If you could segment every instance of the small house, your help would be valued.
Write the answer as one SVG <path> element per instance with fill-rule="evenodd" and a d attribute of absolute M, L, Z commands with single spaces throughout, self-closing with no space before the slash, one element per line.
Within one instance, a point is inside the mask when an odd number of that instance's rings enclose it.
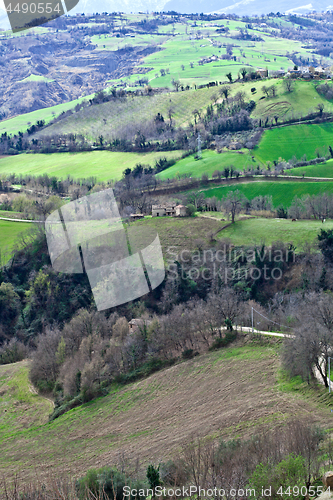
<path fill-rule="evenodd" d="M 175 215 L 179 217 L 183 217 L 187 215 L 187 210 L 185 206 L 183 205 L 177 205 L 175 208 L 176 215 L 175 213 Z"/>

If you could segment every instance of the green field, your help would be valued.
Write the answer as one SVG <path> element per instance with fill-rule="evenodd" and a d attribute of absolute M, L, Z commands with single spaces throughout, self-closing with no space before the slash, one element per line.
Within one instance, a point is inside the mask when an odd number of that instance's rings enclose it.
<path fill-rule="evenodd" d="M 315 158 L 318 152 L 321 157 L 328 153 L 328 145 L 333 145 L 333 123 L 323 123 L 321 124 L 313 124 L 309 125 L 303 124 L 288 126 L 265 131 L 259 144 L 254 151 L 256 158 L 263 162 L 277 160 L 281 158 L 287 161 L 295 156 L 298 160 L 302 159 L 305 154 L 307 160 Z"/>
<path fill-rule="evenodd" d="M 19 222 L 15 222 L 0 220 L 0 254 L 1 258 L 0 260 L 0 264 L 8 260 L 10 253 L 16 246 L 16 240 L 19 234 L 30 229 L 31 223 Z"/>
<path fill-rule="evenodd" d="M 297 181 L 299 182 L 289 181 L 272 180 L 270 181 L 254 181 L 223 186 L 203 190 L 204 197 L 211 197 L 215 196 L 219 199 L 223 198 L 230 191 L 238 190 L 241 192 L 250 200 L 259 195 L 271 195 L 273 200 L 274 207 L 281 205 L 288 207 L 296 195 L 300 197 L 307 194 L 314 195 L 325 193 L 333 193 L 333 182 L 317 182 Z"/>
<path fill-rule="evenodd" d="M 251 168 L 255 168 L 259 165 L 256 161 L 252 159 L 252 156 L 248 150 L 245 149 L 239 152 L 227 151 L 219 154 L 215 151 L 209 150 L 202 151 L 202 159 L 198 160 L 194 160 L 194 154 L 179 160 L 176 164 L 161 172 L 157 176 L 158 178 L 163 179 L 178 177 L 185 175 L 200 178 L 203 174 L 207 174 L 210 178 L 215 170 L 222 170 L 226 167 L 233 166 L 234 170 L 241 170 Z"/>
<path fill-rule="evenodd" d="M 303 176 L 307 177 L 328 178 L 333 178 L 333 160 L 329 160 L 326 162 L 315 165 L 311 165 L 302 167 L 298 167 L 285 171 L 285 175 L 298 176 Z"/>
<path fill-rule="evenodd" d="M 50 176 L 54 175 L 59 178 L 65 178 L 69 175 L 75 178 L 85 178 L 93 176 L 99 181 L 116 180 L 120 179 L 123 171 L 127 168 L 132 168 L 138 163 L 148 164 L 153 167 L 156 159 L 166 156 L 168 159 L 180 157 L 181 153 L 180 151 L 150 153 L 144 154 L 111 152 L 105 151 L 96 151 L 92 152 L 72 153 L 36 154 L 24 154 L 4 157 L 0 158 L 0 174 L 7 174 L 14 173 L 17 175 L 21 174 L 40 175 L 46 173 Z"/>
<path fill-rule="evenodd" d="M 38 82 L 52 82 L 55 80 L 47 78 L 43 76 L 32 74 L 20 81 L 19 82 L 19 83 Z"/>
<path fill-rule="evenodd" d="M 266 80 L 253 83 L 251 82 L 244 84 L 244 91 L 249 98 L 251 97 L 256 103 L 256 107 L 252 113 L 253 118 L 262 119 L 269 117 L 270 122 L 274 120 L 274 116 L 278 116 L 280 122 L 292 117 L 297 118 L 307 115 L 310 112 L 318 112 L 315 107 L 320 103 L 324 104 L 324 112 L 333 112 L 333 104 L 320 95 L 316 90 L 316 85 L 323 82 L 315 81 L 308 82 L 304 81 L 294 81 L 294 90 L 288 93 L 283 86 L 283 79 L 273 79 L 271 80 Z M 277 94 L 276 97 L 267 97 L 261 87 L 266 86 L 275 85 Z M 256 93 L 251 96 L 250 87 L 256 87 Z"/>
<path fill-rule="evenodd" d="M 316 239 L 317 235 L 323 227 L 322 221 L 297 220 L 295 223 L 290 219 L 274 219 L 254 218 L 256 219 L 241 220 L 236 222 L 219 233 L 217 238 L 230 238 L 233 244 L 238 246 L 245 245 L 250 245 L 264 243 L 268 245 L 275 241 L 282 241 L 286 243 L 293 243 L 299 251 L 305 242 L 312 242 Z M 333 229 L 333 220 L 327 220 L 325 224 L 325 229 Z"/>
<path fill-rule="evenodd" d="M 0 121 L 0 134 L 7 132 L 7 134 L 17 134 L 19 131 L 26 132 L 26 129 L 37 122 L 37 120 L 45 120 L 46 125 L 52 120 L 57 117 L 62 113 L 74 108 L 76 104 L 80 103 L 85 100 L 87 100 L 89 96 L 85 97 L 82 97 L 78 99 L 60 104 L 50 107 L 44 108 L 14 117 L 6 120 Z"/>

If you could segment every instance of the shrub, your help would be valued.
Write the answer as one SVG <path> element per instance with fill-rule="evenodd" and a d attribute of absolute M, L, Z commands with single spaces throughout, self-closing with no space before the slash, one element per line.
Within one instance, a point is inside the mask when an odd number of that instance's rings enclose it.
<path fill-rule="evenodd" d="M 0 348 L 0 364 L 5 364 L 14 363 L 23 360 L 27 354 L 27 350 L 26 346 L 15 338 L 12 338 L 9 342 L 5 342 Z"/>
<path fill-rule="evenodd" d="M 129 485 L 131 489 L 138 489 L 138 495 L 135 497 L 131 496 L 125 497 L 130 500 L 145 498 L 139 495 L 139 490 L 147 488 L 147 484 L 142 481 L 126 477 L 125 474 L 119 471 L 116 468 L 105 467 L 98 469 L 92 469 L 87 472 L 85 476 L 77 481 L 77 488 L 80 500 L 85 500 L 87 492 L 91 492 L 95 497 L 101 494 L 104 494 L 103 498 L 105 497 L 114 500 L 124 500 L 123 488 Z"/>
<path fill-rule="evenodd" d="M 234 331 L 227 331 L 224 337 L 215 339 L 215 340 L 209 349 L 210 351 L 219 349 L 225 347 L 236 339 L 237 335 L 238 334 Z"/>

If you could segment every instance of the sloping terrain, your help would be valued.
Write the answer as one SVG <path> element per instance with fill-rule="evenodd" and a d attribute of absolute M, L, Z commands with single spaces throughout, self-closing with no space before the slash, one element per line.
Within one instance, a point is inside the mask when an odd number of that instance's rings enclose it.
<path fill-rule="evenodd" d="M 42 412 L 32 401 L 27 381 L 21 384 L 20 393 L 13 389 L 15 377 L 19 376 L 26 380 L 26 363 L 0 367 L 2 387 L 0 422 L 0 473 L 13 474 L 18 471 L 23 479 L 37 475 L 41 478 L 62 471 L 70 472 L 74 478 L 83 473 L 89 468 L 113 464 L 118 453 L 122 450 L 132 458 L 138 458 L 145 463 L 152 460 L 163 460 L 177 452 L 182 443 L 195 434 L 206 436 L 223 436 L 227 438 L 251 435 L 268 423 L 271 427 L 283 423 L 287 418 L 308 415 L 309 419 L 329 427 L 333 425 L 333 417 L 328 408 L 313 400 L 279 390 L 277 380 L 279 357 L 275 347 L 250 345 L 241 347 L 234 347 L 204 355 L 154 374 L 148 378 L 126 386 L 114 388 L 109 395 L 71 411 L 48 424 L 43 423 L 46 408 L 49 402 L 45 401 Z M 30 412 L 28 425 L 21 422 L 25 411 Z M 13 408 L 13 414 L 10 420 L 4 410 Z M 34 396 L 38 404 L 42 404 L 39 396 Z"/>

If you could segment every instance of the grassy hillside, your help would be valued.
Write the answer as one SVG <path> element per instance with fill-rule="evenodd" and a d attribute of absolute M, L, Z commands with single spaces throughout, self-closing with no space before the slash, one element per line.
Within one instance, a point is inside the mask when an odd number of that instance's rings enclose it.
<path fill-rule="evenodd" d="M 324 111 L 329 112 L 333 112 L 333 104 L 322 96 L 317 93 L 316 86 L 319 82 L 315 81 L 308 82 L 304 81 L 294 81 L 294 88 L 292 92 L 287 92 L 283 84 L 283 79 L 271 79 L 273 80 L 259 82 L 252 85 L 257 89 L 256 94 L 252 98 L 256 101 L 257 105 L 252 114 L 253 118 L 264 119 L 268 116 L 272 120 L 276 114 L 279 118 L 280 122 L 294 116 L 299 117 L 302 115 L 304 116 L 310 112 L 315 111 L 316 106 L 320 103 L 324 104 Z M 262 90 L 263 85 L 268 86 L 275 84 L 277 97 L 267 97 Z M 250 94 L 249 84 L 243 89 L 249 97 Z"/>
<path fill-rule="evenodd" d="M 316 165 L 311 165 L 303 167 L 298 167 L 291 169 L 287 171 L 287 175 L 298 176 L 303 176 L 307 177 L 328 178 L 333 178 L 333 160 L 327 160 L 329 161 Z"/>
<path fill-rule="evenodd" d="M 49 123 L 52 119 L 60 115 L 61 113 L 74 108 L 76 104 L 78 104 L 89 97 L 82 97 L 75 100 L 50 107 L 45 108 L 34 111 L 24 114 L 6 120 L 0 121 L 0 135 L 5 132 L 8 134 L 17 134 L 19 131 L 26 132 L 26 129 L 37 122 L 37 120 L 45 120 L 45 123 Z"/>
<path fill-rule="evenodd" d="M 144 380 L 122 387 L 114 387 L 108 396 L 72 410 L 51 423 L 42 425 L 46 415 L 48 402 L 44 402 L 30 393 L 25 363 L 0 367 L 1 394 L 0 403 L 2 408 L 12 408 L 11 418 L 1 411 L 0 438 L 0 474 L 14 475 L 18 471 L 23 479 L 39 476 L 42 480 L 46 475 L 66 471 L 76 478 L 89 468 L 113 464 L 116 457 L 121 450 L 133 458 L 137 457 L 144 463 L 166 458 L 177 451 L 182 443 L 198 432 L 206 436 L 222 436 L 229 438 L 252 434 L 263 424 L 274 426 L 290 416 L 296 417 L 310 412 L 315 421 L 332 427 L 333 417 L 328 409 L 309 399 L 305 400 L 301 396 L 278 391 L 277 379 L 279 358 L 275 348 L 251 345 L 241 348 L 234 347 L 204 355 L 156 373 Z M 18 376 L 21 380 L 20 389 L 12 390 L 18 383 Z"/>
<path fill-rule="evenodd" d="M 115 102 L 109 102 L 89 107 L 74 114 L 57 123 L 38 132 L 37 137 L 62 133 L 73 133 L 82 134 L 91 139 L 96 140 L 101 133 L 107 140 L 114 138 L 126 136 L 129 131 L 140 129 L 153 119 L 160 112 L 167 121 L 169 108 L 173 110 L 172 120 L 176 126 L 183 126 L 193 121 L 193 109 L 205 111 L 208 105 L 212 103 L 211 96 L 218 95 L 219 87 L 215 87 L 193 90 L 196 81 L 188 82 L 192 89 L 188 91 L 168 92 L 161 93 L 151 96 L 137 96 Z M 253 118 L 264 118 L 269 115 L 272 120 L 276 114 L 281 121 L 294 115 L 305 115 L 319 103 L 324 103 L 326 111 L 333 111 L 333 104 L 320 96 L 315 89 L 315 82 L 296 82 L 294 91 L 290 93 L 286 92 L 283 86 L 283 79 L 270 79 L 256 82 L 235 82 L 230 87 L 231 97 L 240 91 L 244 92 L 248 100 L 256 101 L 256 107 L 252 114 Z M 261 89 L 265 86 L 276 85 L 278 95 L 274 98 L 267 98 Z M 206 68 L 210 68 L 211 64 L 190 68 L 195 76 Z M 208 72 L 205 82 L 219 80 Z M 148 57 L 161 57 L 164 51 Z M 251 93 L 251 88 L 256 88 L 255 92 Z M 171 77 L 168 75 L 158 80 Z M 156 85 L 154 79 L 152 86 Z"/>
<path fill-rule="evenodd" d="M 202 160 L 194 160 L 194 154 L 179 160 L 176 164 L 161 172 L 156 176 L 162 179 L 174 178 L 185 174 L 200 178 L 204 174 L 208 174 L 210 178 L 215 170 L 222 170 L 226 167 L 233 166 L 234 170 L 242 170 L 245 168 L 256 168 L 259 163 L 252 159 L 252 156 L 248 150 L 245 149 L 239 152 L 229 151 L 219 154 L 215 151 L 209 150 L 202 151 Z"/>
<path fill-rule="evenodd" d="M 255 181 L 244 183 L 240 183 L 212 188 L 203 190 L 205 197 L 210 197 L 215 196 L 219 199 L 223 198 L 228 191 L 233 191 L 238 190 L 241 192 L 250 200 L 259 195 L 272 195 L 274 207 L 281 205 L 289 207 L 295 195 L 300 196 L 307 194 L 333 193 L 333 182 L 310 182 L 276 181 L 272 179 L 271 181 Z"/>
<path fill-rule="evenodd" d="M 186 249 L 191 250 L 196 248 L 195 240 L 199 238 L 202 239 L 208 243 L 210 240 L 209 234 L 217 231 L 222 227 L 223 223 L 217 220 L 200 218 L 187 218 L 155 217 L 138 221 L 134 223 L 137 228 L 148 226 L 153 229 L 158 233 L 163 250 L 163 253 L 166 259 L 174 256 L 174 252 L 180 251 L 182 249 Z"/>
<path fill-rule="evenodd" d="M 115 137 L 122 138 L 128 136 L 129 131 L 134 133 L 146 126 L 148 122 L 154 119 L 157 113 L 161 113 L 167 122 L 170 107 L 172 111 L 172 121 L 177 126 L 182 126 L 193 120 L 193 109 L 204 110 L 211 102 L 211 96 L 216 92 L 215 88 L 174 92 L 159 93 L 152 96 L 148 95 L 130 97 L 125 100 L 112 101 L 89 107 L 82 110 L 39 132 L 36 137 L 53 134 L 64 133 L 73 133 L 82 134 L 91 139 L 96 140 L 101 133 L 105 139 L 109 140 Z"/>
<path fill-rule="evenodd" d="M 218 235 L 219 238 L 230 238 L 233 244 L 238 245 L 248 245 L 259 244 L 263 242 L 269 245 L 274 241 L 282 241 L 286 243 L 293 243 L 299 250 L 305 242 L 311 242 L 316 240 L 317 235 L 323 227 L 322 221 L 317 221 L 299 220 L 295 222 L 289 219 L 267 219 L 257 218 L 255 219 L 241 220 L 221 231 Z M 325 225 L 325 229 L 333 229 L 333 221 L 326 221 Z"/>
<path fill-rule="evenodd" d="M 169 159 L 173 158 L 177 158 L 181 156 L 181 152 L 178 151 L 141 154 L 133 153 L 121 153 L 105 151 L 96 151 L 92 152 L 72 153 L 36 154 L 25 154 L 0 158 L 0 173 L 28 174 L 37 176 L 46 173 L 50 176 L 54 175 L 60 178 L 65 178 L 69 175 L 75 178 L 85 178 L 93 176 L 99 181 L 104 181 L 112 179 L 117 180 L 121 178 L 123 172 L 127 167 L 132 168 L 138 163 L 148 164 L 154 166 L 156 160 L 164 156 Z"/>
<path fill-rule="evenodd" d="M 306 124 L 294 125 L 265 131 L 259 144 L 255 150 L 255 154 L 258 159 L 264 162 L 280 159 L 289 160 L 294 156 L 298 159 L 302 159 L 305 154 L 307 160 L 315 158 L 317 149 L 319 149 L 320 156 L 327 153 L 329 145 L 333 144 L 333 123 L 321 123 L 323 124 L 304 125 Z"/>
<path fill-rule="evenodd" d="M 1 258 L 0 262 L 5 261 L 9 258 L 11 252 L 16 245 L 16 241 L 19 234 L 25 231 L 29 230 L 31 223 L 19 222 L 15 222 L 0 220 L 0 254 Z"/>

